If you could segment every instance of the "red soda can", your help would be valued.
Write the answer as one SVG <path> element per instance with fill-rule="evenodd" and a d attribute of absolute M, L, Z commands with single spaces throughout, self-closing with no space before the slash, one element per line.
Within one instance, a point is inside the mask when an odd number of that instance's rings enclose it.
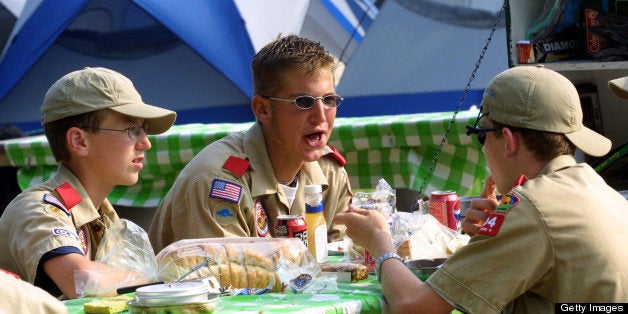
<path fill-rule="evenodd" d="M 375 271 L 376 259 L 369 251 L 365 250 L 364 251 L 364 255 L 365 261 L 364 265 L 367 267 L 367 271 L 371 273 L 374 273 Z"/>
<path fill-rule="evenodd" d="M 437 219 L 442 224 L 454 230 L 458 230 L 460 227 L 460 201 L 456 192 L 451 190 L 446 191 L 436 191 L 432 192 L 429 201 L 429 213 Z"/>
<path fill-rule="evenodd" d="M 306 222 L 302 216 L 298 215 L 281 215 L 277 217 L 277 222 L 274 228 L 275 233 L 275 237 L 298 238 L 304 243 L 307 248 L 308 243 L 307 230 Z"/>

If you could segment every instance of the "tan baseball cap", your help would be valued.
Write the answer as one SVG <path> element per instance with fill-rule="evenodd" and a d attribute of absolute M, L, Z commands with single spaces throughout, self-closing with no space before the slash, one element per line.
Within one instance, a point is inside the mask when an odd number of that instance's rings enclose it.
<path fill-rule="evenodd" d="M 611 80 L 608 82 L 609 88 L 613 94 L 614 94 L 618 97 L 625 100 L 628 100 L 628 76 L 624 76 L 626 77 L 623 77 Z"/>
<path fill-rule="evenodd" d="M 176 112 L 147 104 L 142 101 L 141 97 L 130 80 L 118 72 L 104 68 L 87 68 L 72 72 L 62 77 L 53 84 L 46 93 L 41 109 L 42 119 L 42 125 L 67 117 L 103 109 L 110 109 L 125 115 L 144 119 L 148 125 L 148 134 L 161 134 L 170 128 L 176 119 Z"/>
<path fill-rule="evenodd" d="M 583 116 L 579 95 L 574 85 L 566 78 L 557 72 L 547 69 L 541 66 L 520 66 L 511 68 L 500 73 L 490 82 L 484 93 L 482 103 L 482 113 L 488 115 L 491 120 L 510 126 L 565 134 L 572 143 L 584 152 L 592 156 L 602 156 L 610 151 L 612 144 L 609 139 L 584 126 L 582 122 Z"/>

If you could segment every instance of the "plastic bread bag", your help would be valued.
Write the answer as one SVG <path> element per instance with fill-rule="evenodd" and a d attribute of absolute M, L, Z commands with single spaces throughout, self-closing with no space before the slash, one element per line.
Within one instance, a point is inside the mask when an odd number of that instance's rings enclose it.
<path fill-rule="evenodd" d="M 155 282 L 157 274 L 157 265 L 154 252 L 145 231 L 133 222 L 125 219 L 120 219 L 109 228 L 101 240 L 95 259 L 97 266 L 89 270 L 75 270 L 75 284 L 77 293 L 82 296 L 108 296 L 116 294 L 116 289 L 121 287 L 146 283 Z"/>
<path fill-rule="evenodd" d="M 396 196 L 395 191 L 384 179 L 380 179 L 374 192 L 355 192 L 352 200 L 352 204 L 364 209 L 376 210 L 383 214 L 388 220 L 390 222 L 394 213 L 396 212 Z"/>
<path fill-rule="evenodd" d="M 214 276 L 225 291 L 234 291 L 238 293 L 238 289 L 253 289 L 254 294 L 268 291 L 277 292 L 283 292 L 293 279 L 299 275 L 305 274 L 315 279 L 320 276 L 320 268 L 301 240 L 294 238 L 209 238 L 181 240 L 171 244 L 165 248 L 156 256 L 158 267 L 158 278 L 165 282 L 172 282 L 206 259 L 210 261 L 187 276 L 190 279 Z"/>
<path fill-rule="evenodd" d="M 431 215 L 416 211 L 412 213 L 401 212 L 395 213 L 391 230 L 393 237 L 393 242 L 398 254 L 407 260 L 435 259 L 440 258 L 446 258 L 461 247 L 467 244 L 470 238 L 468 235 L 462 234 L 443 225 L 435 218 Z"/>

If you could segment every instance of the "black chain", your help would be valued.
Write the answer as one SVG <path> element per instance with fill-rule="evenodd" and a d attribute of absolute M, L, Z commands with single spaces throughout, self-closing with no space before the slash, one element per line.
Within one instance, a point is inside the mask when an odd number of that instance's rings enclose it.
<path fill-rule="evenodd" d="M 445 143 L 448 135 L 463 104 L 469 90 L 471 86 L 471 82 L 475 79 L 476 74 L 487 50 L 501 18 L 505 11 L 506 5 L 506 1 L 504 1 L 501 9 L 495 20 L 488 38 L 487 39 L 473 70 L 462 94 L 460 100 L 444 134 L 441 141 L 428 169 L 428 172 L 421 185 L 418 192 L 417 201 L 413 205 L 411 211 L 413 211 L 414 207 L 418 206 L 418 201 L 423 198 L 423 190 L 431 177 L 435 163 L 438 159 L 443 146 Z"/>

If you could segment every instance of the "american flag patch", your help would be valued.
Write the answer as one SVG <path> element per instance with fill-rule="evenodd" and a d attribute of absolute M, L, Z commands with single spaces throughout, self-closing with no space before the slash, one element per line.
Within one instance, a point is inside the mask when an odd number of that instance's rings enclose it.
<path fill-rule="evenodd" d="M 242 187 L 240 185 L 226 181 L 218 179 L 214 179 L 210 193 L 210 197 L 221 199 L 234 202 L 239 202 L 241 194 Z"/>

